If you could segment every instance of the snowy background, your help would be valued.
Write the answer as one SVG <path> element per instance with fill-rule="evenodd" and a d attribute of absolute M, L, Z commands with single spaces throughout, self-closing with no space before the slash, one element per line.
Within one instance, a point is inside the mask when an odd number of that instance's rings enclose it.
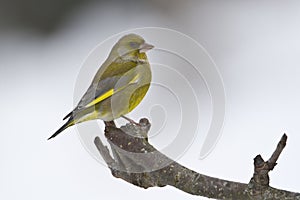
<path fill-rule="evenodd" d="M 271 176 L 271 186 L 294 191 L 300 191 L 299 155 L 300 109 L 299 80 L 300 70 L 300 3 L 296 1 L 165 1 L 154 0 L 146 1 L 81 1 L 37 1 L 33 0 L 26 2 L 15 0 L 13 1 L 0 1 L 0 89 L 1 93 L 0 178 L 0 199 L 71 199 L 75 200 L 86 199 L 93 200 L 106 198 L 115 199 L 124 198 L 149 200 L 154 198 L 191 199 L 200 199 L 171 187 L 143 189 L 138 188 L 112 176 L 107 168 L 95 160 L 84 148 L 74 128 L 67 129 L 64 134 L 52 141 L 45 140 L 62 124 L 62 118 L 73 106 L 74 88 L 84 60 L 94 47 L 109 37 L 120 32 L 134 28 L 156 26 L 177 30 L 192 37 L 206 49 L 218 67 L 223 80 L 226 93 L 226 117 L 221 138 L 213 152 L 203 160 L 199 160 L 199 153 L 204 135 L 199 133 L 191 146 L 178 161 L 189 168 L 208 175 L 240 182 L 248 182 L 253 172 L 252 158 L 261 153 L 265 160 L 270 156 L 282 134 L 288 133 L 288 144 Z"/>

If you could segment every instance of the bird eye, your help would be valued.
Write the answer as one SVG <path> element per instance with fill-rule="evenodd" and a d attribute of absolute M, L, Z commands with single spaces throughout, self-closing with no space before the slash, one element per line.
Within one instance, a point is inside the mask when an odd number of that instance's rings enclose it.
<path fill-rule="evenodd" d="M 139 46 L 140 45 L 136 42 L 130 42 L 130 46 L 133 48 L 138 48 Z"/>

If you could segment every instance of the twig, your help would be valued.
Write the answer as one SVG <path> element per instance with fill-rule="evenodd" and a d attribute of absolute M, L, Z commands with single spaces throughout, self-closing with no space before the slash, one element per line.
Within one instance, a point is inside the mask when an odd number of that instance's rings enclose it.
<path fill-rule="evenodd" d="M 300 199 L 300 194 L 292 192 L 276 189 L 269 186 L 269 177 L 268 172 L 274 169 L 279 156 L 284 148 L 288 137 L 284 134 L 278 144 L 276 149 L 268 161 L 264 161 L 260 155 L 256 156 L 254 160 L 254 174 L 248 184 L 229 181 L 207 176 L 196 172 L 185 167 L 167 157 L 152 146 L 148 141 L 147 134 L 150 127 L 150 122 L 146 119 L 141 119 L 139 125 L 131 124 L 118 128 L 112 123 L 106 124 L 105 135 L 114 153 L 114 158 L 111 157 L 107 148 L 102 143 L 99 137 L 95 137 L 95 144 L 111 171 L 114 177 L 122 179 L 130 183 L 143 188 L 155 187 L 156 186 L 162 187 L 168 185 L 173 186 L 187 193 L 217 199 L 283 199 Z"/>

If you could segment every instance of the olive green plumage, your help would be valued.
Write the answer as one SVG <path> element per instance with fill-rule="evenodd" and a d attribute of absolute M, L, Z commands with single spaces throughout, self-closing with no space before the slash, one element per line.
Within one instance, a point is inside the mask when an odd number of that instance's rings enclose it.
<path fill-rule="evenodd" d="M 143 99 L 149 88 L 151 80 L 151 69 L 145 52 L 148 50 L 153 48 L 153 46 L 146 43 L 143 38 L 135 34 L 129 34 L 121 38 L 113 47 L 108 57 L 99 69 L 93 79 L 91 84 L 73 111 L 68 114 L 64 119 L 64 120 L 68 118 L 68 121 L 48 139 L 51 139 L 67 128 L 75 124 L 90 120 L 99 119 L 106 121 L 111 121 L 125 115 L 134 109 L 141 101 Z"/>

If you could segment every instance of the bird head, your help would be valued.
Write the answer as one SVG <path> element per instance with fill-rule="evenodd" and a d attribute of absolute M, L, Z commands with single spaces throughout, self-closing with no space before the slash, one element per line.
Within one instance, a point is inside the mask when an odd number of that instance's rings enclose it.
<path fill-rule="evenodd" d="M 149 50 L 153 48 L 155 46 L 146 43 L 144 39 L 140 36 L 135 34 L 128 34 L 119 39 L 119 40 L 115 45 L 112 50 L 112 52 L 116 53 L 119 56 L 136 56 L 141 53 L 144 53 Z"/>

